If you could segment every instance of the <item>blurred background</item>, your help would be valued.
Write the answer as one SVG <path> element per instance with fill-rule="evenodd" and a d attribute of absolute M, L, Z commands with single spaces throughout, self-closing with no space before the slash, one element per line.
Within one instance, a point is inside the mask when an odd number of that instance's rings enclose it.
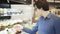
<path fill-rule="evenodd" d="M 0 5 L 2 5 L 0 6 L 1 8 L 0 8 L 0 34 L 14 34 L 15 33 L 15 31 L 13 27 L 13 25 L 18 23 L 24 26 L 24 27 L 30 28 L 33 27 L 35 25 L 38 18 L 40 17 L 40 11 L 36 7 L 34 4 L 36 1 L 38 1 L 38 0 L 0 0 Z M 49 10 L 51 13 L 57 16 L 57 17 L 60 17 L 60 0 L 47 0 L 49 4 Z M 21 34 L 28 34 L 28 33 L 23 32 Z M 9 8 L 7 8 L 6 4 L 9 5 Z M 1 6 L 2 6 L 2 7 Z M 4 6 L 4 7 L 3 6 Z M 3 7 L 3 8 L 2 8 Z M 37 33 L 36 34 L 37 34 Z"/>

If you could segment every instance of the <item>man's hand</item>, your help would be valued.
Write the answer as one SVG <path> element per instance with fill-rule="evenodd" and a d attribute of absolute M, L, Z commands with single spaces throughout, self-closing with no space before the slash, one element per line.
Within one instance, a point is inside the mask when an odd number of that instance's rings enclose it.
<path fill-rule="evenodd" d="M 23 26 L 19 24 L 15 24 L 17 25 L 14 25 L 14 29 L 17 31 L 22 31 L 23 27 Z"/>

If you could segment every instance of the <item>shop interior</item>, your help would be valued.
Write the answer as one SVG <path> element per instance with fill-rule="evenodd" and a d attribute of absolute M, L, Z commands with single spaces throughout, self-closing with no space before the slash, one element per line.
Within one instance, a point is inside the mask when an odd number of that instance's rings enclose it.
<path fill-rule="evenodd" d="M 8 2 L 7 3 L 3 3 L 3 1 L 0 2 L 0 5 L 2 5 L 0 6 L 1 8 L 0 8 L 0 34 L 14 34 L 15 33 L 15 30 L 13 29 L 14 24 L 20 23 L 19 24 L 23 25 L 24 27 L 30 28 L 33 27 L 36 24 L 36 22 L 40 16 L 40 14 L 36 7 L 34 6 L 35 1 L 37 1 L 37 0 L 7 0 Z M 47 0 L 49 4 L 49 9 L 50 9 L 51 13 L 55 14 L 57 16 L 60 17 L 60 0 Z M 25 32 L 21 32 L 21 34 L 29 34 Z M 5 6 L 3 7 L 3 6 Z M 5 2 L 6 2 L 6 1 Z M 7 5 L 6 4 L 7 4 Z M 1 6 L 2 6 L 2 7 Z M 8 6 L 9 6 L 9 7 Z M 8 7 L 8 8 L 7 7 Z M 37 33 L 36 33 L 37 34 Z"/>

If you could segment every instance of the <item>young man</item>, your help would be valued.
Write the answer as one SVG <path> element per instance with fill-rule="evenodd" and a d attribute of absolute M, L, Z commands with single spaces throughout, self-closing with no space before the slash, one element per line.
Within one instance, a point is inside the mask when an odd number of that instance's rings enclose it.
<path fill-rule="evenodd" d="M 36 5 L 38 9 L 39 9 L 41 13 L 39 13 L 43 16 L 39 17 L 39 19 L 37 21 L 36 25 L 31 29 L 24 27 L 20 25 L 16 25 L 14 26 L 17 31 L 24 31 L 30 34 L 36 34 L 37 30 L 38 32 L 38 34 L 60 34 L 60 18 L 52 14 L 48 11 L 49 9 L 49 8 L 48 4 L 43 4 L 43 3 L 38 1 L 37 3 L 36 1 Z"/>

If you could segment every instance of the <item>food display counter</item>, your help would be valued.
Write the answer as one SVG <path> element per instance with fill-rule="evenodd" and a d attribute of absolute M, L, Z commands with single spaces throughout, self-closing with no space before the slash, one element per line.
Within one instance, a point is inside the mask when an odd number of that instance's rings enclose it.
<path fill-rule="evenodd" d="M 18 23 L 19 24 L 23 25 L 24 27 L 25 23 L 22 20 L 19 19 L 18 20 L 7 20 L 7 21 L 2 21 L 0 22 L 0 34 L 15 34 L 16 33 L 16 30 L 13 28 L 14 25 Z M 23 34 L 24 33 L 25 34 L 28 34 L 24 32 L 21 32 L 21 34 Z M 19 23 L 18 22 L 19 22 Z M 4 23 L 4 24 L 3 23 Z"/>
<path fill-rule="evenodd" d="M 4 9 L 0 11 L 1 12 L 0 15 L 1 13 L 0 17 L 1 15 L 0 20 L 1 18 L 0 23 L 0 34 L 5 34 L 3 33 L 8 34 L 15 34 L 16 31 L 13 27 L 15 23 L 16 25 L 19 21 L 19 25 L 20 24 L 27 27 L 26 24 L 28 24 L 32 23 L 32 20 L 33 10 L 32 6 L 28 6 L 27 4 L 27 6 L 25 5 L 22 6 L 21 4 L 20 8 L 23 7 L 25 8 L 19 9 Z M 20 34 L 27 34 L 29 33 L 23 32 Z M 6 17 L 9 17 L 7 20 Z M 1 19 L 4 18 L 3 20 Z M 27 8 L 28 7 L 28 10 Z M 29 11 L 29 12 L 28 13 L 28 11 Z"/>

